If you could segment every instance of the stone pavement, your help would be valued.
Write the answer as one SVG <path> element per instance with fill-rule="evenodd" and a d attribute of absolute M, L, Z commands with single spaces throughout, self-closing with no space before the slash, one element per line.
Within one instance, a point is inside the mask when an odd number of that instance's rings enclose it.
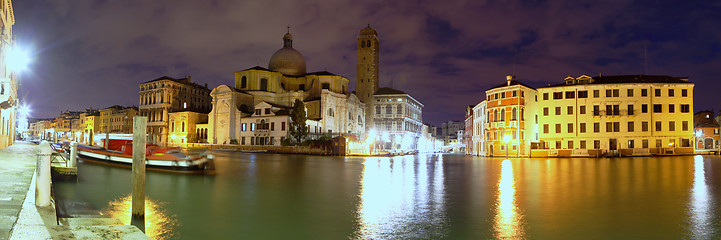
<path fill-rule="evenodd" d="M 0 239 L 9 239 L 11 230 L 17 221 L 33 177 L 36 164 L 36 145 L 29 143 L 15 142 L 15 144 L 4 149 L 0 149 Z"/>

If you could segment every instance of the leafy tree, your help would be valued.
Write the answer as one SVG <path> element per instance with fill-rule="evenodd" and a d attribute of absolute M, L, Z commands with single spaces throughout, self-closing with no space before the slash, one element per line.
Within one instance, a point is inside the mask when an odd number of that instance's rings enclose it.
<path fill-rule="evenodd" d="M 304 138 L 308 135 L 308 127 L 306 123 L 307 118 L 305 110 L 304 104 L 301 100 L 296 99 L 290 113 L 291 122 L 289 124 L 289 131 L 291 138 L 295 139 L 296 143 L 301 143 Z"/>

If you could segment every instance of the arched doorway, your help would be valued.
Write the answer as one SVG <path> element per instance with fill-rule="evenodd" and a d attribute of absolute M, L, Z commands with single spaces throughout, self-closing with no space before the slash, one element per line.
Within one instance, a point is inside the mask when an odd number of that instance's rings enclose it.
<path fill-rule="evenodd" d="M 704 141 L 704 149 L 712 149 L 714 148 L 713 143 L 714 142 L 712 138 L 705 138 Z"/>

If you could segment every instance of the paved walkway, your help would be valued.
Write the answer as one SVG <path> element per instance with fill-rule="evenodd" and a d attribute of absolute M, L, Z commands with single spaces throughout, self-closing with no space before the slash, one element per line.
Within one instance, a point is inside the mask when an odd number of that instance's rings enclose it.
<path fill-rule="evenodd" d="M 10 233 L 17 221 L 33 177 L 36 164 L 36 145 L 28 143 L 16 142 L 14 145 L 0 150 L 0 239 L 9 239 Z"/>

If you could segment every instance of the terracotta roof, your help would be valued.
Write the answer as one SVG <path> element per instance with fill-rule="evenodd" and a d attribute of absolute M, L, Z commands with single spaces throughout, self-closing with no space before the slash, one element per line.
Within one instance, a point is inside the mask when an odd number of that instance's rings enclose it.
<path fill-rule="evenodd" d="M 388 95 L 403 94 L 407 94 L 404 92 L 399 90 L 386 87 L 382 87 L 384 88 L 380 88 L 372 95 Z"/>

